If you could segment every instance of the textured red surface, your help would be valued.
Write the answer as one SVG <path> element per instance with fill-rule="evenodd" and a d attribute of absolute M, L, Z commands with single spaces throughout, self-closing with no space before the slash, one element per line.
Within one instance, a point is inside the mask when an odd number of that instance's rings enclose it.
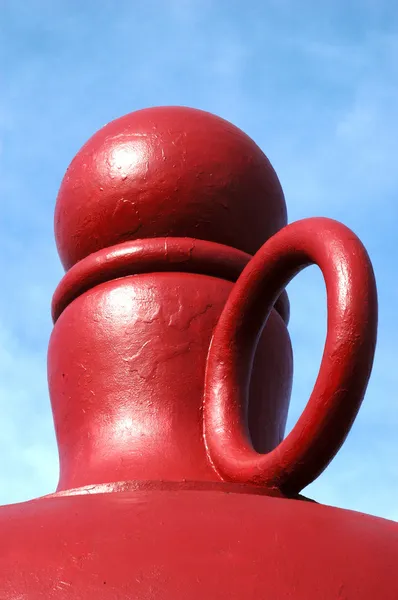
<path fill-rule="evenodd" d="M 205 362 L 212 331 L 232 287 L 231 283 L 200 275 L 164 273 L 140 275 L 102 284 L 73 302 L 58 320 L 51 339 L 49 358 L 49 382 L 61 459 L 61 488 L 126 479 L 219 479 L 207 459 L 203 438 L 202 411 Z M 253 374 L 253 384 L 259 392 L 253 399 L 252 408 L 264 425 L 258 445 L 268 450 L 274 447 L 284 429 L 291 378 L 290 346 L 285 326 L 275 311 L 263 335 L 257 368 Z M 266 349 L 276 338 L 271 360 L 265 361 Z M 261 382 L 268 374 L 270 385 L 262 387 Z M 80 333 L 70 337 L 71 330 Z M 277 370 L 280 363 L 285 368 Z"/>
<path fill-rule="evenodd" d="M 11 600 L 18 598 L 33 600 L 61 599 L 218 600 L 270 599 L 275 600 L 396 600 L 398 596 L 398 579 L 396 573 L 398 527 L 388 521 L 303 501 L 280 499 L 253 494 L 224 492 L 218 489 L 196 491 L 177 489 L 79 495 L 36 500 L 23 505 L 3 508 L 0 520 L 2 540 L 0 580 L 2 597 Z"/>
<path fill-rule="evenodd" d="M 397 600 L 398 525 L 384 520 L 315 504 L 297 494 L 325 468 L 345 439 L 361 403 L 371 369 L 376 338 L 377 302 L 372 266 L 360 241 L 346 227 L 327 219 L 309 219 L 286 226 L 286 208 L 278 179 L 264 154 L 245 134 L 225 121 L 201 111 L 176 107 L 142 110 L 111 123 L 91 138 L 74 159 L 63 181 L 57 201 L 55 229 L 61 259 L 68 270 L 53 296 L 54 328 L 49 345 L 48 378 L 60 459 L 60 478 L 57 491 L 47 497 L 0 509 L 0 598 L 5 600 L 63 598 L 90 600 L 102 598 L 168 599 L 302 599 Z M 288 330 L 289 304 L 284 287 L 302 268 L 315 262 L 325 277 L 328 301 L 328 332 L 320 373 L 307 406 L 291 433 L 283 440 L 292 381 L 292 355 Z"/>
<path fill-rule="evenodd" d="M 253 254 L 265 240 L 286 224 L 286 209 L 282 189 L 273 168 L 259 147 L 241 130 L 222 119 L 206 112 L 180 107 L 164 107 L 141 110 L 118 119 L 105 126 L 86 143 L 72 162 L 63 180 L 58 197 L 55 214 L 55 229 L 58 248 L 62 262 L 66 268 L 93 252 L 102 248 L 133 239 L 170 236 L 189 237 L 222 243 Z"/>
<path fill-rule="evenodd" d="M 317 218 L 300 221 L 287 226 L 266 242 L 246 267 L 231 293 L 215 329 L 207 364 L 204 423 L 206 443 L 212 463 L 223 478 L 233 481 L 260 484 L 292 494 L 298 493 L 316 478 L 328 464 L 343 443 L 362 401 L 371 371 L 376 340 L 377 324 L 377 297 L 373 271 L 365 249 L 359 240 L 350 230 L 335 221 Z M 246 396 L 258 335 L 283 287 L 304 267 L 315 262 L 321 269 L 326 283 L 328 303 L 328 330 L 322 362 L 315 386 L 307 405 L 296 426 L 277 448 L 267 454 L 259 455 L 252 449 L 243 418 L 250 400 Z"/>

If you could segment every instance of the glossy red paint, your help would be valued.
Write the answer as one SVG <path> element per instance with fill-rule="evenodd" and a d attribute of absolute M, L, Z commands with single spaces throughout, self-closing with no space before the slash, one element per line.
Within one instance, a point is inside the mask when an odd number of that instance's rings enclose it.
<path fill-rule="evenodd" d="M 84 146 L 72 163 L 62 183 L 57 202 L 55 227 L 59 253 L 67 271 L 53 297 L 54 328 L 49 345 L 48 378 L 60 457 L 60 478 L 57 491 L 47 497 L 0 509 L 0 597 L 5 600 L 53 598 L 222 599 L 398 599 L 398 526 L 390 521 L 315 504 L 298 493 L 324 469 L 343 443 L 362 401 L 372 364 L 376 338 L 377 300 L 372 266 L 360 241 L 346 227 L 327 219 L 309 219 L 286 226 L 286 207 L 278 179 L 264 154 L 245 134 L 227 122 L 201 111 L 172 107 L 141 110 L 107 125 Z M 321 368 L 309 402 L 293 431 L 283 440 L 292 380 L 292 355 L 288 331 L 289 305 L 284 287 L 302 268 L 315 262 L 325 277 L 328 300 L 328 332 Z"/>
<path fill-rule="evenodd" d="M 363 398 L 372 367 L 377 331 L 377 297 L 373 271 L 365 249 L 351 231 L 336 221 L 318 218 L 296 222 L 284 228 L 265 243 L 246 267 L 230 294 L 215 329 L 207 362 L 206 387 L 204 405 L 205 441 L 212 464 L 224 479 L 276 488 L 289 496 L 298 493 L 321 473 L 339 449 L 350 429 Z M 282 289 L 302 268 L 315 263 L 320 267 L 325 279 L 328 298 L 328 329 L 323 358 L 316 384 L 306 407 L 297 424 L 288 436 L 270 452 L 259 455 L 252 448 L 245 427 L 245 416 L 250 400 L 246 396 L 258 337 Z"/>
<path fill-rule="evenodd" d="M 55 211 L 55 230 L 58 249 L 65 268 L 69 268 L 79 260 L 100 249 L 130 240 L 157 237 L 187 237 L 218 242 L 252 254 L 272 235 L 286 224 L 286 208 L 282 190 L 275 172 L 260 148 L 242 131 L 228 122 L 207 112 L 180 107 L 164 107 L 140 110 L 111 122 L 94 135 L 83 147 L 71 163 L 61 185 Z"/>

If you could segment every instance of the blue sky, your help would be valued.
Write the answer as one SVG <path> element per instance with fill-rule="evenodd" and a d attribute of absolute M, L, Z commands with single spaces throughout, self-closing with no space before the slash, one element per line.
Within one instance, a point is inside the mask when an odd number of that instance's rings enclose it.
<path fill-rule="evenodd" d="M 46 351 L 51 328 L 49 302 L 62 273 L 53 238 L 53 211 L 57 191 L 66 167 L 81 145 L 104 123 L 133 110 L 154 105 L 181 104 L 213 111 L 241 127 L 262 147 L 276 169 L 285 192 L 290 221 L 312 216 L 327 216 L 341 220 L 358 234 L 373 260 L 379 291 L 379 338 L 373 376 L 360 414 L 344 447 L 326 471 L 305 493 L 319 501 L 398 520 L 398 320 L 397 238 L 398 196 L 398 5 L 390 0 L 326 0 L 322 2 L 285 0 L 237 1 L 177 0 L 103 2 L 68 0 L 1 0 L 0 5 L 0 235 L 2 287 L 0 313 L 0 503 L 17 502 L 52 491 L 56 485 L 58 464 L 46 379 Z M 308 399 L 319 366 L 325 335 L 326 312 L 324 283 L 315 267 L 301 274 L 289 287 L 292 311 L 290 328 L 295 354 L 295 379 L 289 423 L 291 427 Z"/>

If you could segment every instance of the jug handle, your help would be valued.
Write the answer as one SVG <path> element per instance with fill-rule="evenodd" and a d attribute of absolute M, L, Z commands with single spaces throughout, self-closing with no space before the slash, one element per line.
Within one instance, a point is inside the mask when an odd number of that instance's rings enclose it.
<path fill-rule="evenodd" d="M 267 241 L 249 262 L 238 279 L 229 297 L 214 331 L 207 359 L 204 398 L 204 437 L 208 458 L 222 480 L 259 485 L 292 497 L 297 494 L 324 470 L 342 445 L 351 427 L 364 396 L 372 366 L 377 334 L 377 295 L 373 269 L 365 248 L 352 231 L 334 220 L 323 218 L 310 218 L 288 225 Z M 276 300 L 289 281 L 304 268 L 314 263 L 320 267 L 326 283 L 328 315 L 326 340 L 320 370 L 307 405 L 292 430 L 275 449 L 266 454 L 257 454 L 251 443 L 247 423 L 248 394 L 251 370 L 258 339 Z"/>

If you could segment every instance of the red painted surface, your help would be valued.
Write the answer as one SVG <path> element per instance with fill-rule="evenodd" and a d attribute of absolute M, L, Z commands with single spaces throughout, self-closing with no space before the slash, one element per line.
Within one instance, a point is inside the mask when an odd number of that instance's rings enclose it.
<path fill-rule="evenodd" d="M 54 294 L 52 310 L 55 325 L 49 346 L 48 377 L 60 458 L 60 482 L 54 495 L 0 509 L 0 597 L 5 600 L 54 598 L 219 599 L 398 599 L 398 526 L 392 522 L 316 504 L 298 495 L 326 467 L 345 439 L 361 403 L 371 369 L 376 338 L 377 302 L 372 266 L 360 241 L 346 227 L 327 219 L 309 219 L 286 226 L 286 209 L 278 178 L 263 153 L 245 134 L 225 121 L 200 111 L 176 107 L 141 110 L 107 125 L 86 144 L 73 161 L 61 186 L 56 209 L 56 237 L 61 259 L 68 270 Z M 307 406 L 291 433 L 283 439 L 292 381 L 292 355 L 288 331 L 289 305 L 284 286 L 304 267 L 315 262 L 325 277 L 328 300 L 328 333 L 319 375 Z"/>
<path fill-rule="evenodd" d="M 55 228 L 58 250 L 65 268 L 70 268 L 74 263 L 95 251 L 127 240 L 157 237 L 187 237 L 218 242 L 252 254 L 272 235 L 286 224 L 286 209 L 282 189 L 275 173 L 267 158 L 256 144 L 239 129 L 222 119 L 205 112 L 181 107 L 145 109 L 117 119 L 96 133 L 82 148 L 70 165 L 60 188 L 55 213 Z"/>

